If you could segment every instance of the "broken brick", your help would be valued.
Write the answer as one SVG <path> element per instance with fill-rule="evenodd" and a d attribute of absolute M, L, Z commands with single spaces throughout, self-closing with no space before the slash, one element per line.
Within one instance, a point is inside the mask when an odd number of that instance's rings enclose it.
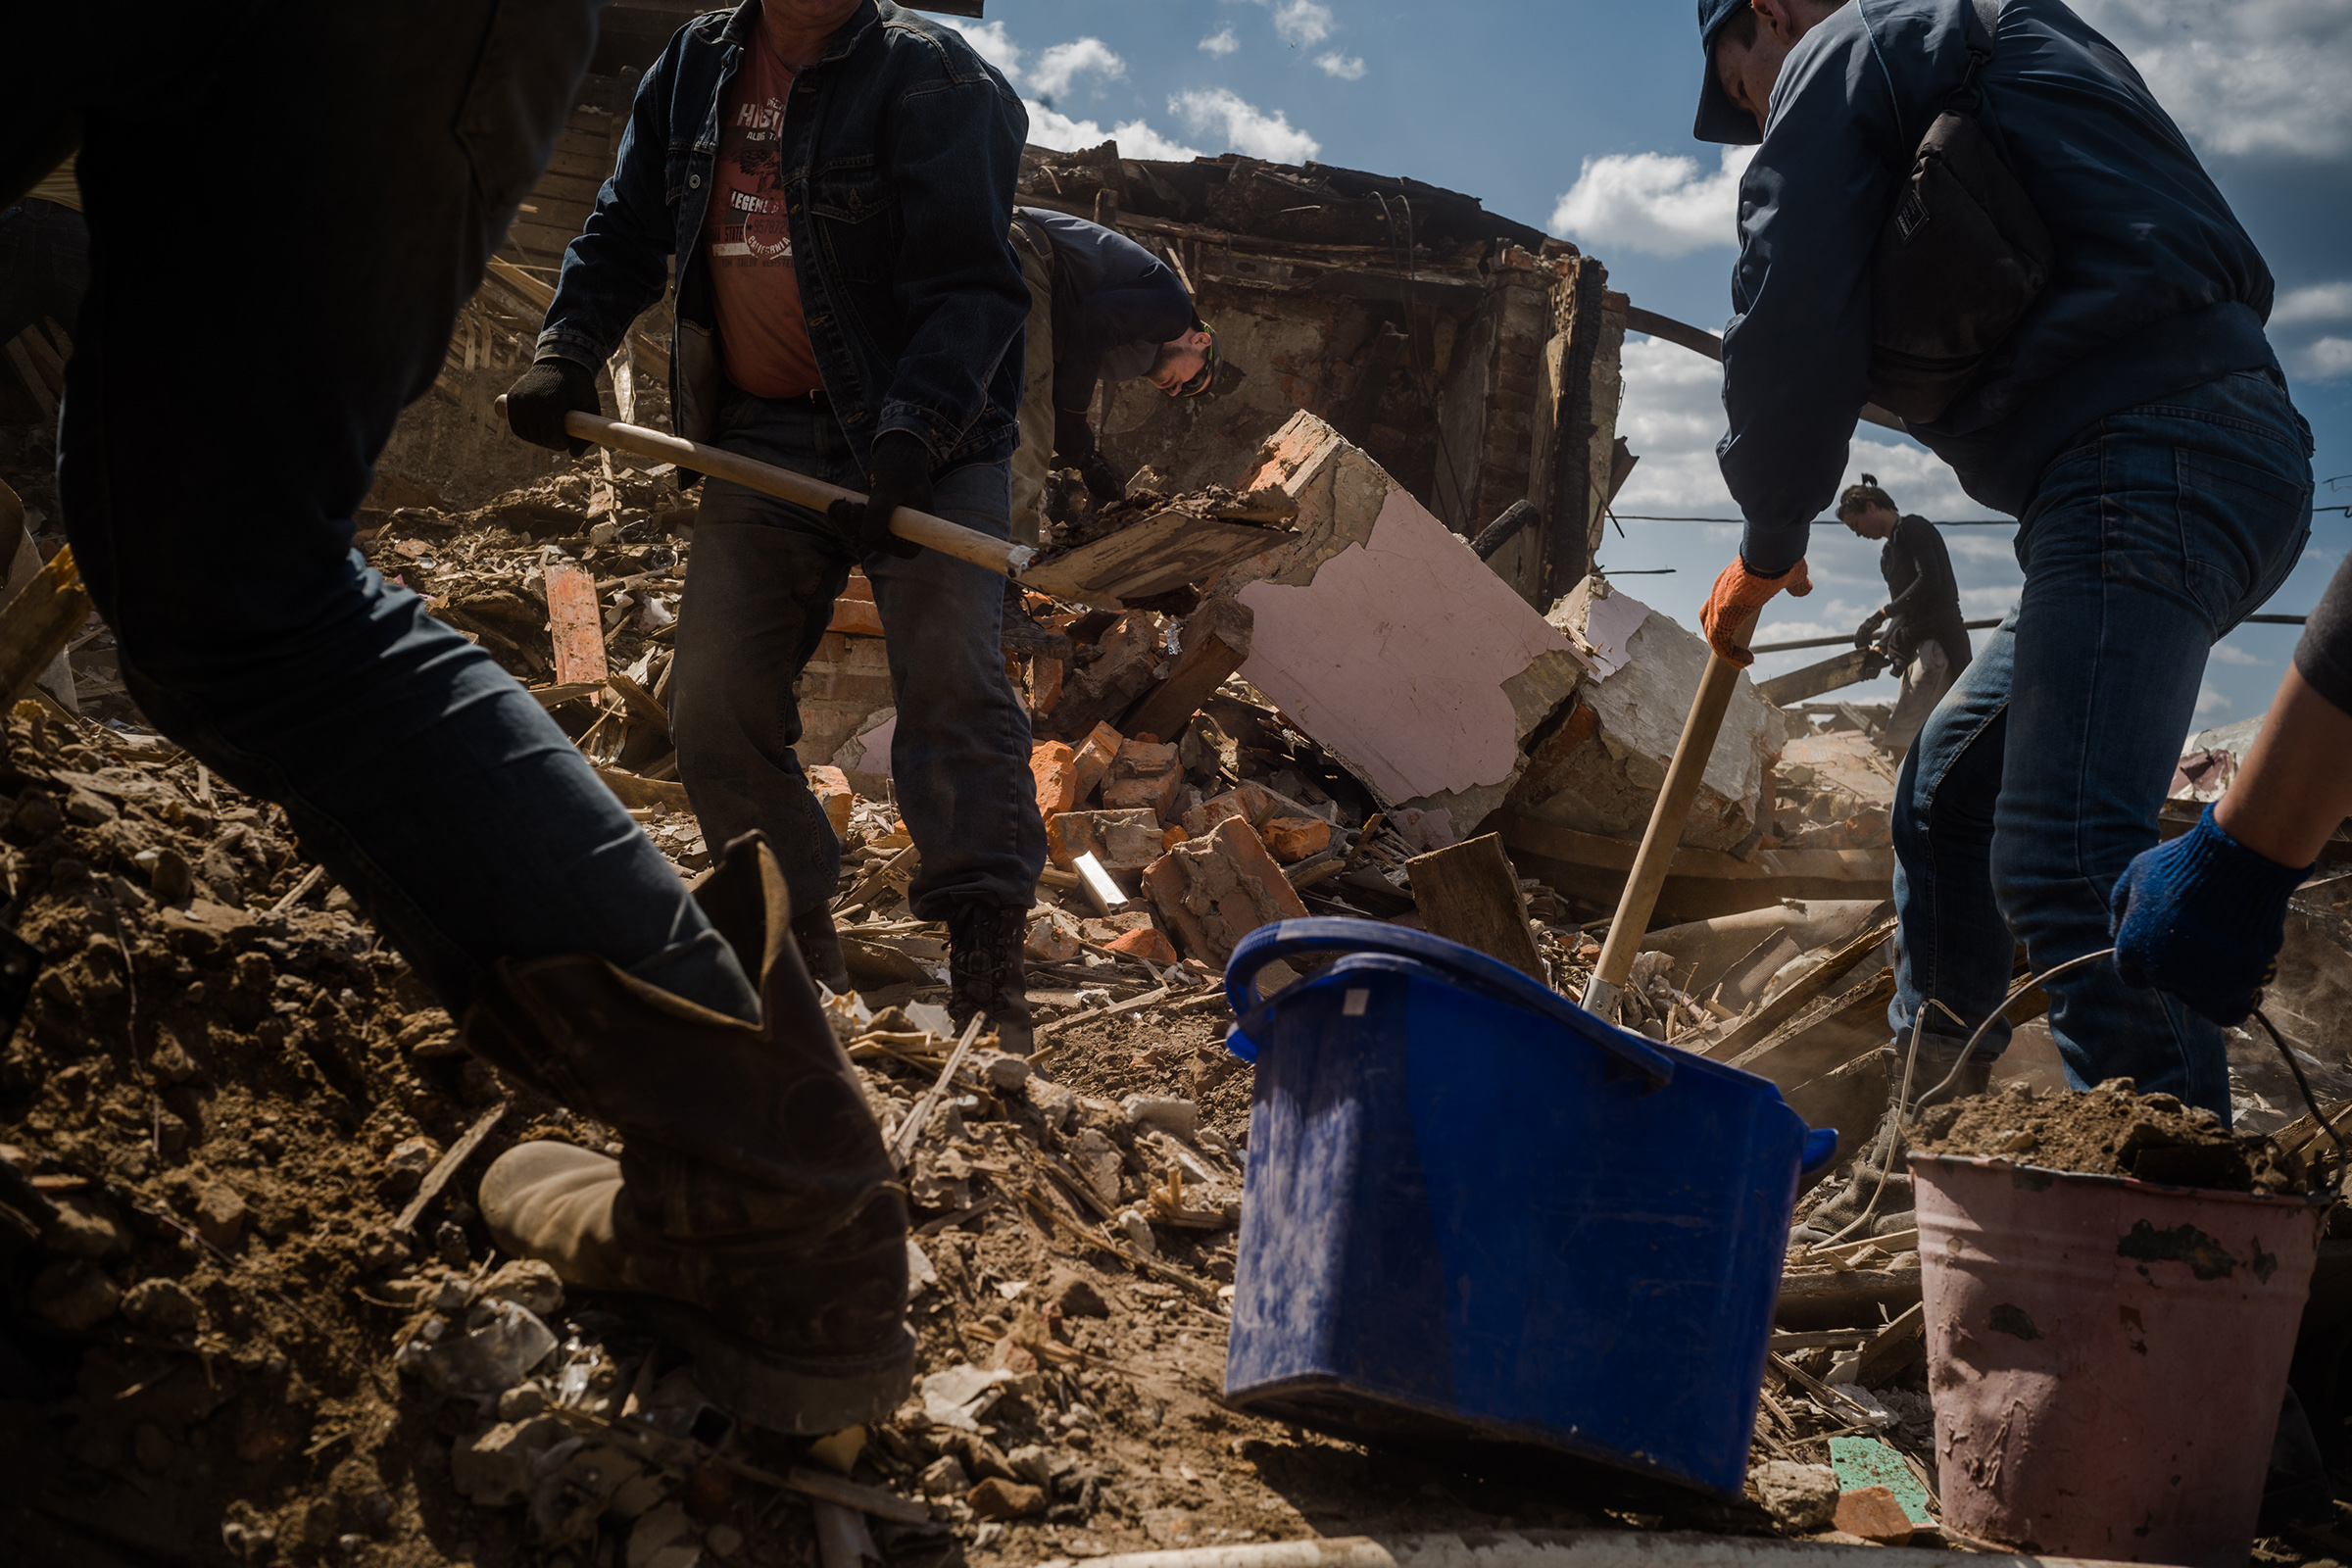
<path fill-rule="evenodd" d="M 1835 1517 L 1835 1529 L 1882 1545 L 1908 1544 L 1916 1528 L 1893 1492 L 1887 1488 L 1875 1486 L 1842 1492 L 1838 1497 Z"/>
<path fill-rule="evenodd" d="M 1219 822 L 1206 834 L 1175 847 L 1145 869 L 1144 886 L 1169 931 L 1187 955 L 1221 967 L 1243 936 L 1275 920 L 1305 917 L 1307 910 L 1248 820 L 1235 815 Z"/>
<path fill-rule="evenodd" d="M 1127 932 L 1102 945 L 1111 951 L 1138 957 L 1158 965 L 1175 965 L 1179 960 L 1179 956 L 1165 934 L 1156 928 L 1149 926 Z"/>
<path fill-rule="evenodd" d="M 1047 1494 L 1039 1487 L 992 1477 L 981 1482 L 970 1491 L 967 1499 L 974 1515 L 985 1520 L 1011 1520 L 1045 1512 Z"/>
<path fill-rule="evenodd" d="M 1184 826 L 1193 838 L 1200 837 L 1222 818 L 1238 816 L 1248 821 L 1276 859 L 1291 864 L 1320 853 L 1332 843 L 1333 824 L 1301 805 L 1256 783 L 1246 780 L 1236 788 L 1204 802 L 1185 815 Z"/>
<path fill-rule="evenodd" d="M 1185 785 L 1177 747 L 1172 744 L 1152 744 L 1130 738 L 1121 745 L 1102 784 L 1102 803 L 1107 809 L 1149 808 L 1163 819 L 1172 812 Z"/>
<path fill-rule="evenodd" d="M 1098 723 L 1078 746 L 1075 764 L 1077 802 L 1083 803 L 1106 775 L 1122 745 L 1122 737 L 1106 723 Z"/>
<path fill-rule="evenodd" d="M 1075 808 L 1079 796 L 1074 749 L 1062 742 L 1049 741 L 1034 746 L 1029 766 L 1035 782 L 1037 803 L 1041 817 L 1048 821 Z"/>
<path fill-rule="evenodd" d="M 837 839 L 846 840 L 856 797 L 843 769 L 830 765 L 816 764 L 804 767 L 808 785 L 826 816 Z"/>
<path fill-rule="evenodd" d="M 1082 952 L 1078 925 L 1070 916 L 1057 909 L 1048 907 L 1035 910 L 1028 925 L 1024 945 L 1024 955 L 1029 958 L 1046 962 L 1060 962 L 1076 958 Z"/>
<path fill-rule="evenodd" d="M 1147 808 L 1123 810 L 1068 811 L 1052 818 L 1047 825 L 1048 852 L 1054 864 L 1068 870 L 1080 856 L 1093 852 L 1106 870 L 1135 870 L 1148 865 L 1162 853 L 1162 830 L 1155 813 Z"/>

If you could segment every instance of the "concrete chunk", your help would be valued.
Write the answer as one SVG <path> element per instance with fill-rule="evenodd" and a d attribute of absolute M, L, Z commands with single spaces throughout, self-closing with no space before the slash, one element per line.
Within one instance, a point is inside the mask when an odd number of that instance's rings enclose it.
<path fill-rule="evenodd" d="M 1221 966 L 1245 934 L 1274 920 L 1305 917 L 1306 908 L 1248 821 L 1237 816 L 1218 822 L 1205 837 L 1179 844 L 1145 869 L 1144 886 L 1166 926 L 1187 955 Z"/>
<path fill-rule="evenodd" d="M 1114 871 L 1140 869 L 1161 855 L 1163 831 L 1156 813 L 1148 808 L 1119 810 L 1067 811 L 1048 822 L 1048 852 L 1054 864 L 1065 869 L 1072 868 L 1080 856 L 1093 852 L 1106 869 Z"/>

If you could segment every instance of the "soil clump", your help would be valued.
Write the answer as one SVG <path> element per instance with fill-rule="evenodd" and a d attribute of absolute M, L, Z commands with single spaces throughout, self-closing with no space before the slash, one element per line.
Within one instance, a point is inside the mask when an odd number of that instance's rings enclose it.
<path fill-rule="evenodd" d="M 2234 1134 L 2209 1109 L 2186 1106 L 2170 1093 L 2138 1094 L 2132 1079 L 2118 1077 L 2087 1091 L 2036 1092 L 2021 1084 L 1933 1108 L 1922 1117 L 1912 1147 L 1924 1154 L 2001 1158 L 2061 1172 L 2130 1177 L 2169 1186 L 2278 1195 L 2311 1192 L 2312 1178 L 2303 1161 L 2265 1135 Z"/>

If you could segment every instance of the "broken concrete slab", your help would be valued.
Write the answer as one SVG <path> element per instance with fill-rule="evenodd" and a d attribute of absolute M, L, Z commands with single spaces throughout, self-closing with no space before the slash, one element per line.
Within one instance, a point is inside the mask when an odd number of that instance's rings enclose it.
<path fill-rule="evenodd" d="M 1235 593 L 1255 616 L 1250 653 L 1239 673 L 1365 784 L 1385 808 L 1418 808 L 1434 819 L 1441 843 L 1464 837 L 1507 796 L 1522 767 L 1521 746 L 1575 688 L 1585 669 L 1564 633 L 1533 611 L 1453 533 L 1366 455 L 1318 417 L 1301 411 L 1269 439 L 1238 488 L 1278 485 L 1298 499 L 1298 536 L 1230 569 L 1215 586 Z"/>
<path fill-rule="evenodd" d="M 1588 578 L 1555 606 L 1546 617 L 1596 666 L 1593 676 L 1577 690 L 1573 703 L 1533 746 L 1507 806 L 1521 817 L 1606 837 L 1638 840 L 1648 819 L 1708 659 L 1705 641 L 1595 576 Z M 1788 720 L 1740 674 L 1679 844 L 1702 850 L 1735 851 L 1759 838 L 1772 804 L 1762 798 L 1766 777 L 1788 741 Z"/>

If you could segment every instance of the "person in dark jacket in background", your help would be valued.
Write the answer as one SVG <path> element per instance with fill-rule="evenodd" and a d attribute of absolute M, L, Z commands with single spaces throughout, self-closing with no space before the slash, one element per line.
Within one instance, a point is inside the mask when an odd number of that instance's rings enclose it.
<path fill-rule="evenodd" d="M 1922 135 L 1974 73 L 1980 125 L 2048 228 L 2055 260 L 2045 288 L 1935 423 L 1910 425 L 1981 503 L 2017 516 L 2023 599 L 1928 721 L 1900 770 L 1894 811 L 1897 987 L 1888 1021 L 1907 1048 L 1920 1024 L 1913 1083 L 1981 1090 L 2009 1031 L 1996 1020 L 1976 1059 L 1961 1061 L 1970 1032 L 2002 1003 L 2018 939 L 2037 972 L 2109 946 L 2105 889 L 2157 835 L 2157 809 L 2198 694 L 2207 649 L 2267 598 L 2294 565 L 2310 523 L 2312 442 L 2263 332 L 2274 285 L 2263 260 L 2180 132 L 2123 54 L 2057 0 L 1701 0 L 1701 139 L 1760 145 L 1740 183 L 1740 247 L 1724 348 L 1728 431 L 1718 455 L 1746 529 L 1701 618 L 1718 653 L 1741 659 L 1732 629 L 1782 586 L 1800 584 L 1808 522 L 1834 495 L 1871 377 L 1873 250 Z M 2071 1082 L 2125 1076 L 2230 1118 L 2221 1031 L 2173 999 L 2132 988 L 2103 959 L 2051 981 L 2049 1022 Z M 1813 1228 L 1903 1229 L 1912 1219 L 1893 1109 L 1846 1189 L 1815 1212 Z"/>
<path fill-rule="evenodd" d="M 1041 539 L 1044 480 L 1058 466 L 1078 468 L 1098 502 L 1120 499 L 1125 485 L 1099 448 L 1087 415 L 1100 380 L 1147 378 L 1169 396 L 1193 396 L 1205 391 L 1215 369 L 1215 338 L 1199 319 L 1189 292 L 1176 272 L 1151 251 L 1113 229 L 1048 209 L 1017 208 L 1011 236 L 1032 299 L 1028 329 L 1028 373 L 1011 474 L 1013 538 L 1033 545 Z"/>
<path fill-rule="evenodd" d="M 1866 473 L 1839 498 L 1838 517 L 1857 536 L 1884 543 L 1880 564 L 1890 599 L 1857 628 L 1856 647 L 1882 649 L 1900 673 L 1900 690 L 1879 744 L 1898 759 L 1906 753 L 1932 710 L 1971 662 L 1971 650 L 1959 604 L 1957 585 L 1945 544 L 1935 525 L 1920 515 L 1901 515 L 1874 475 Z"/>

